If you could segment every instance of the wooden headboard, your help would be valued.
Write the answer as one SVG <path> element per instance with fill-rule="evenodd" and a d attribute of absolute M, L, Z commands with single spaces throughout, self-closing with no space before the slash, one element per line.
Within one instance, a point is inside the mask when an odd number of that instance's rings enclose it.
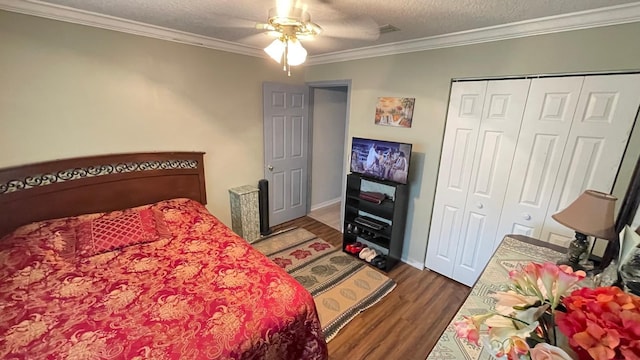
<path fill-rule="evenodd" d="M 59 160 L 8 168 L 0 169 L 0 237 L 23 225 L 37 221 L 127 208 L 173 198 L 184 197 L 206 204 L 205 182 L 202 152 L 159 152 L 157 153 L 139 153 L 96 156 Z"/>

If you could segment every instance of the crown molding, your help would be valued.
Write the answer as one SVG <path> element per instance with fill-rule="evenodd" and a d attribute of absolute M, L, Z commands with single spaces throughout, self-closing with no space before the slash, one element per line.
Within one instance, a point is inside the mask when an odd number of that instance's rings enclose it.
<path fill-rule="evenodd" d="M 324 54 L 309 56 L 305 65 L 315 65 L 406 53 L 511 39 L 553 33 L 636 22 L 640 21 L 640 2 L 554 16 L 448 34 Z M 231 42 L 195 34 L 86 11 L 34 0 L 0 0 L 0 9 L 30 15 L 111 30 L 158 39 L 187 44 L 256 57 L 266 57 L 262 49 L 246 46 Z"/>
<path fill-rule="evenodd" d="M 640 21 L 640 2 L 633 3 L 535 19 L 495 26 L 418 39 L 373 46 L 312 56 L 307 60 L 307 65 L 315 65 L 406 53 L 504 40 L 546 34 L 622 24 Z"/>
<path fill-rule="evenodd" d="M 116 31 L 147 37 L 192 45 L 245 55 L 257 57 L 265 57 L 264 52 L 260 49 L 246 46 L 231 42 L 195 34 L 134 21 L 53 4 L 34 0 L 0 0 L 0 9 L 8 11 L 52 19 L 67 22 Z"/>

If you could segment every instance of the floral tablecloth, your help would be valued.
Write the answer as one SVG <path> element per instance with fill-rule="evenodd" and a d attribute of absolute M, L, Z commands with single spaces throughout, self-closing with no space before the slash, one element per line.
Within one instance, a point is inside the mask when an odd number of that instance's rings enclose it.
<path fill-rule="evenodd" d="M 495 300 L 487 295 L 500 290 L 501 286 L 507 283 L 509 278 L 509 271 L 517 269 L 532 261 L 539 262 L 550 261 L 554 262 L 560 259 L 564 254 L 547 247 L 531 244 L 521 236 L 517 236 L 520 240 L 510 236 L 506 236 L 475 285 L 468 297 L 448 326 L 427 358 L 430 360 L 493 359 L 489 353 L 483 350 L 482 344 L 478 346 L 456 337 L 456 333 L 453 322 L 461 319 L 463 315 L 475 315 L 485 313 L 495 308 Z"/>

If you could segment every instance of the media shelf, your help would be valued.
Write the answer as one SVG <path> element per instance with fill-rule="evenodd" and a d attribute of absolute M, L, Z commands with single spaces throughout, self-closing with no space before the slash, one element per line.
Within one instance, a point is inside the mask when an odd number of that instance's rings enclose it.
<path fill-rule="evenodd" d="M 347 245 L 359 241 L 371 244 L 383 249 L 386 256 L 386 265 L 382 270 L 388 272 L 400 261 L 403 246 L 408 200 L 408 185 L 365 177 L 358 174 L 348 174 L 347 179 L 343 242 L 342 247 L 345 252 L 350 253 L 345 250 Z M 360 191 L 363 187 L 363 182 L 383 185 L 389 196 L 379 204 L 359 198 Z M 362 216 L 373 219 L 384 226 L 380 229 L 376 229 L 355 221 Z M 351 254 L 358 259 L 358 254 Z"/>
<path fill-rule="evenodd" d="M 356 237 L 359 237 L 367 241 L 382 247 L 388 248 L 390 244 L 391 235 L 388 229 L 379 230 L 371 229 L 363 229 L 362 230 L 363 226 L 354 222 L 346 222 L 345 232 Z M 356 227 L 360 230 L 355 231 Z"/>
<path fill-rule="evenodd" d="M 386 199 L 380 204 L 378 204 L 361 199 L 357 196 L 347 196 L 347 206 L 351 206 L 352 208 L 366 212 L 382 218 L 392 218 L 395 205 L 393 200 Z"/>

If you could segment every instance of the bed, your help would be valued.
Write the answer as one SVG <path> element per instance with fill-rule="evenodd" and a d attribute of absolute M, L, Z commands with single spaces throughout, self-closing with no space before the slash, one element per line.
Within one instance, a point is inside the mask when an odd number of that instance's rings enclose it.
<path fill-rule="evenodd" d="M 24 359 L 327 359 L 327 349 L 312 297 L 300 284 L 207 211 L 202 153 L 147 153 L 102 156 L 49 162 L 0 170 L 0 350 L 0 358 Z"/>

